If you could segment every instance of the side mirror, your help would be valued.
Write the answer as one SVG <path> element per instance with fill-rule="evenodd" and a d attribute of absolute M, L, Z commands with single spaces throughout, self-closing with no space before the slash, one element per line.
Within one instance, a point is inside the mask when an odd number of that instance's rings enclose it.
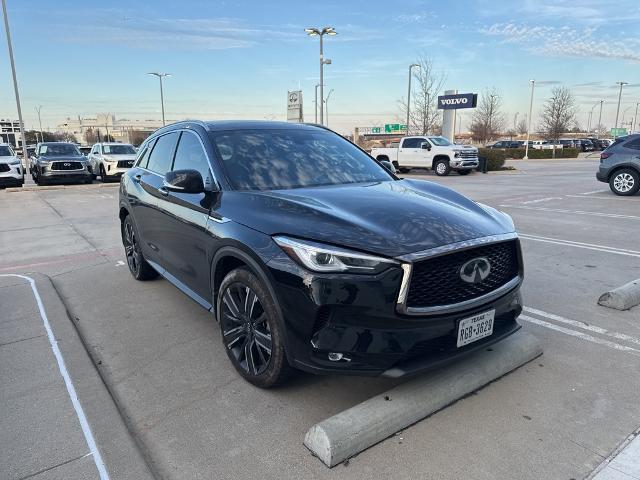
<path fill-rule="evenodd" d="M 383 167 L 389 171 L 394 174 L 396 173 L 396 170 L 394 166 L 390 161 L 386 160 L 381 160 L 380 163 Z"/>
<path fill-rule="evenodd" d="M 194 194 L 205 192 L 204 182 L 201 174 L 196 170 L 186 169 L 184 170 L 177 170 L 166 173 L 164 178 L 163 187 L 169 191 Z"/>
<path fill-rule="evenodd" d="M 421 145 L 421 149 L 431 150 L 431 145 L 427 142 L 422 142 Z"/>

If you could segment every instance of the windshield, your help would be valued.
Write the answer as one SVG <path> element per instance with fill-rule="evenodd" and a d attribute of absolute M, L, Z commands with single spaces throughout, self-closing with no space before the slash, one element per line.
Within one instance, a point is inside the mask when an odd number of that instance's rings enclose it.
<path fill-rule="evenodd" d="M 103 150 L 104 154 L 117 155 L 135 155 L 135 150 L 131 145 L 121 144 L 116 145 L 103 145 Z"/>
<path fill-rule="evenodd" d="M 14 154 L 10 147 L 6 146 L 0 146 L 0 157 L 14 156 Z"/>
<path fill-rule="evenodd" d="M 436 136 L 438 137 L 429 137 L 429 139 L 434 145 L 439 146 L 452 146 L 451 142 L 445 138 L 440 136 Z"/>
<path fill-rule="evenodd" d="M 81 155 L 75 145 L 69 144 L 64 144 L 55 144 L 41 145 L 39 151 L 39 155 L 54 156 L 66 156 L 64 155 L 76 156 Z"/>
<path fill-rule="evenodd" d="M 338 135 L 322 130 L 282 129 L 284 130 L 248 130 L 215 132 L 211 134 L 227 174 L 233 187 L 239 190 L 263 190 L 282 189 L 366 182 L 376 182 L 392 180 L 390 174 L 381 166 L 352 144 Z"/>

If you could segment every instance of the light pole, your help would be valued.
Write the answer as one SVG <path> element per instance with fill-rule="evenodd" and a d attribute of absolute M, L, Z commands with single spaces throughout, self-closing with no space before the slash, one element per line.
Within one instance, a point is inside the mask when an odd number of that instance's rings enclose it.
<path fill-rule="evenodd" d="M 26 138 L 23 121 L 17 79 L 12 43 L 6 5 L 6 0 L 2 0 L 2 5 L 4 20 L 7 42 L 10 60 L 17 110 L 19 123 L 22 140 L 22 148 L 23 158 L 26 166 L 28 163 L 26 143 Z M 18 143 L 16 140 L 16 148 Z"/>
<path fill-rule="evenodd" d="M 408 84 L 407 107 L 406 125 L 407 127 L 406 135 L 409 135 L 410 115 L 410 102 L 411 90 L 412 68 L 416 67 L 420 68 L 420 64 L 414 63 L 409 66 Z"/>
<path fill-rule="evenodd" d="M 331 64 L 331 59 L 324 59 L 323 50 L 323 36 L 328 35 L 333 36 L 337 34 L 333 27 L 325 27 L 321 30 L 317 28 L 310 27 L 305 29 L 305 32 L 310 36 L 320 36 L 320 97 L 321 101 L 320 106 L 320 124 L 324 124 L 323 119 L 323 104 L 322 99 L 324 98 L 323 91 L 323 68 L 325 64 Z"/>
<path fill-rule="evenodd" d="M 640 102 L 637 102 L 635 111 L 633 124 L 632 127 L 632 134 L 637 128 L 637 123 L 638 107 L 640 104 Z"/>
<path fill-rule="evenodd" d="M 588 119 L 587 133 L 590 133 L 591 129 L 591 124 L 593 111 L 596 106 L 601 102 L 599 101 L 592 106 L 589 114 Z"/>
<path fill-rule="evenodd" d="M 621 101 L 621 97 L 623 86 L 628 84 L 628 82 L 620 81 L 621 82 L 616 82 L 616 84 L 620 85 L 618 102 L 616 114 L 615 124 L 616 134 L 613 139 L 617 138 L 618 119 L 619 115 L 620 105 Z"/>
<path fill-rule="evenodd" d="M 496 95 L 490 95 L 490 108 L 489 115 L 488 130 L 489 140 L 491 140 L 492 136 L 492 124 L 493 106 L 494 98 L 496 98 Z"/>
<path fill-rule="evenodd" d="M 335 90 L 333 89 L 331 89 L 328 94 L 325 100 L 326 108 L 326 126 L 329 127 L 329 115 L 328 102 L 332 92 Z"/>
<path fill-rule="evenodd" d="M 38 116 L 40 133 L 40 141 L 43 142 L 43 133 L 41 119 L 41 111 L 42 105 L 39 105 L 39 106 L 35 108 L 37 112 Z"/>
<path fill-rule="evenodd" d="M 530 105 L 528 119 L 527 133 L 526 140 L 524 160 L 528 160 L 528 156 L 529 144 L 531 126 L 532 114 L 532 109 L 535 83 L 535 79 L 530 79 L 531 88 Z"/>
<path fill-rule="evenodd" d="M 165 124 L 165 112 L 164 108 L 163 89 L 163 83 L 162 81 L 163 77 L 168 77 L 172 75 L 168 73 L 150 72 L 147 74 L 157 76 L 159 80 L 160 86 L 161 107 L 162 111 L 162 119 L 163 127 Z"/>
<path fill-rule="evenodd" d="M 627 112 L 628 111 L 632 108 L 633 108 L 633 105 L 632 105 L 628 107 L 623 111 L 623 113 L 621 123 L 621 125 L 623 125 L 625 124 L 624 120 Z"/>
<path fill-rule="evenodd" d="M 318 121 L 318 88 L 320 85 L 321 84 L 316 84 L 315 87 L 315 122 L 317 125 Z"/>
<path fill-rule="evenodd" d="M 600 137 L 599 136 L 600 129 L 601 125 L 602 107 L 604 102 L 604 100 L 600 100 L 599 118 L 597 127 L 596 128 L 596 138 Z"/>

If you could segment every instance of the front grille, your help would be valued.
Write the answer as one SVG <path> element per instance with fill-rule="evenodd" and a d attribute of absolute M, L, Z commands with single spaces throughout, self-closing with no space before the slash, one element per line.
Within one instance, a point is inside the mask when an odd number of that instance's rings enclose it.
<path fill-rule="evenodd" d="M 6 172 L 10 171 L 10 168 L 8 164 L 3 163 L 1 164 L 0 165 L 0 172 Z"/>
<path fill-rule="evenodd" d="M 133 165 L 134 161 L 132 160 L 122 160 L 117 162 L 117 168 L 131 168 Z"/>
<path fill-rule="evenodd" d="M 53 162 L 51 168 L 51 170 L 78 170 L 83 168 L 83 166 L 81 162 L 77 162 L 71 161 L 69 162 Z"/>
<path fill-rule="evenodd" d="M 471 151 L 461 151 L 459 154 L 459 158 L 464 158 L 462 159 L 471 158 L 477 158 L 477 152 Z"/>
<path fill-rule="evenodd" d="M 419 261 L 414 264 L 407 300 L 407 306 L 415 308 L 451 305 L 480 297 L 504 285 L 517 276 L 519 271 L 516 239 L 455 252 L 429 259 Z M 461 267 L 468 261 L 480 257 L 484 257 L 489 261 L 491 268 L 488 277 L 479 283 L 468 283 L 462 280 L 460 273 Z"/>

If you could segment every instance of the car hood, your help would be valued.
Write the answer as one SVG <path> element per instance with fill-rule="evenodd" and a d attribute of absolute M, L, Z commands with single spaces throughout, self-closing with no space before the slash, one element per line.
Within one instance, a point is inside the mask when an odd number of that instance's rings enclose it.
<path fill-rule="evenodd" d="M 21 160 L 18 157 L 14 156 L 0 156 L 0 163 L 8 163 L 13 162 L 17 160 Z"/>
<path fill-rule="evenodd" d="M 366 184 L 345 185 L 259 192 L 255 191 L 231 191 L 222 193 L 218 212 L 232 220 L 269 235 L 278 234 L 313 240 L 393 257 L 439 246 L 480 237 L 514 232 L 514 227 L 510 217 L 489 207 L 483 207 L 450 189 L 431 182 L 409 179 Z"/>
<path fill-rule="evenodd" d="M 38 159 L 38 160 L 47 161 L 87 161 L 87 158 L 84 156 L 66 155 L 58 156 L 53 156 L 41 155 Z"/>

